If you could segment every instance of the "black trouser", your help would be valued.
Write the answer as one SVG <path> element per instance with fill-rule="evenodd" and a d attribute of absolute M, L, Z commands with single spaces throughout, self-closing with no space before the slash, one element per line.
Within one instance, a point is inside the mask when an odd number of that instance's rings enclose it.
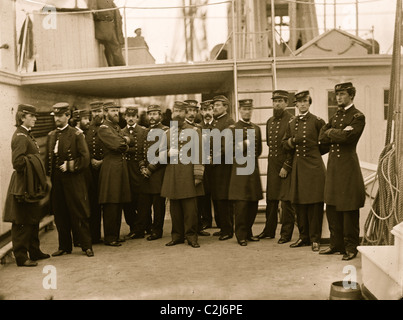
<path fill-rule="evenodd" d="M 154 218 L 151 227 L 151 233 L 158 236 L 162 236 L 165 216 L 165 201 L 166 199 L 158 194 L 140 194 L 139 197 L 138 210 L 140 227 L 143 233 L 147 228 L 148 222 L 153 213 Z"/>
<path fill-rule="evenodd" d="M 295 213 L 294 208 L 290 201 L 281 201 L 281 210 L 282 208 L 281 220 L 282 228 L 281 226 L 280 236 L 282 239 L 289 240 L 292 238 L 295 220 Z M 277 227 L 278 219 L 278 214 L 279 200 L 267 200 L 266 211 L 266 220 L 265 227 L 263 233 L 271 237 L 275 237 L 275 232 Z"/>
<path fill-rule="evenodd" d="M 214 200 L 214 204 L 215 218 L 217 219 L 218 216 L 218 221 L 216 220 L 220 226 L 220 229 L 221 235 L 226 235 L 233 236 L 234 228 L 234 215 L 232 202 L 228 200 Z"/>
<path fill-rule="evenodd" d="M 17 224 L 13 223 L 11 230 L 11 237 L 12 241 L 13 251 L 17 265 L 22 265 L 28 258 L 28 252 L 30 259 L 34 260 L 41 254 L 39 238 L 39 224 L 32 225 L 30 224 Z"/>
<path fill-rule="evenodd" d="M 139 233 L 143 232 L 144 235 L 144 228 L 142 228 L 142 223 L 143 223 L 140 217 L 139 216 L 138 208 L 139 200 L 139 194 L 134 192 L 131 192 L 131 199 L 132 199 L 130 203 L 124 203 L 123 205 L 123 209 L 125 220 L 125 222 L 129 225 L 130 231 L 130 233 L 134 232 Z"/>
<path fill-rule="evenodd" d="M 297 222 L 300 235 L 299 236 L 301 240 L 308 244 L 315 242 L 320 243 L 322 231 L 323 213 L 324 202 L 308 204 L 295 204 L 295 208 L 297 217 Z"/>
<path fill-rule="evenodd" d="M 122 52 L 122 49 L 115 34 L 114 33 L 113 39 L 110 41 L 100 41 L 104 46 L 105 50 L 104 50 L 106 61 L 107 59 L 108 66 L 122 66 L 126 65 Z"/>
<path fill-rule="evenodd" d="M 199 230 L 203 230 L 203 226 L 211 227 L 212 225 L 212 213 L 211 198 L 211 194 L 206 194 L 208 195 L 199 196 L 197 197 L 198 213 L 198 220 L 199 218 L 198 226 Z"/>
<path fill-rule="evenodd" d="M 330 234 L 330 247 L 335 249 L 338 251 L 343 252 L 348 251 L 346 252 L 357 253 L 357 247 L 359 244 L 359 234 L 360 230 L 359 223 L 359 209 L 354 210 L 350 211 L 336 211 L 336 206 L 326 205 L 326 213 L 328 221 Z"/>
<path fill-rule="evenodd" d="M 59 250 L 72 251 L 72 222 L 77 228 L 80 246 L 84 251 L 92 248 L 91 235 L 89 225 L 89 206 L 88 191 L 84 176 L 79 174 L 63 173 L 55 169 L 52 179 L 52 206 L 54 213 L 54 217 L 59 236 Z"/>
<path fill-rule="evenodd" d="M 118 203 L 102 203 L 103 209 L 103 216 L 104 238 L 104 243 L 108 244 L 112 242 L 118 241 L 120 236 L 120 232 L 122 217 L 122 204 Z"/>
<path fill-rule="evenodd" d="M 91 174 L 92 180 L 89 187 L 89 191 L 90 209 L 91 213 L 90 214 L 90 221 L 89 219 L 90 226 L 91 236 L 93 243 L 99 242 L 101 238 L 101 230 L 102 210 L 101 206 L 98 201 L 98 191 L 99 175 L 100 171 L 99 169 L 95 169 L 91 167 Z"/>
<path fill-rule="evenodd" d="M 170 199 L 170 211 L 172 223 L 172 228 L 171 235 L 173 241 L 182 241 L 186 238 L 188 242 L 196 242 L 198 238 L 197 231 L 198 218 L 197 215 L 197 197 L 175 200 Z"/>
<path fill-rule="evenodd" d="M 236 200 L 233 204 L 233 208 L 235 219 L 235 234 L 238 241 L 250 239 L 253 236 L 252 229 L 257 213 L 258 209 L 258 201 L 246 201 Z"/>

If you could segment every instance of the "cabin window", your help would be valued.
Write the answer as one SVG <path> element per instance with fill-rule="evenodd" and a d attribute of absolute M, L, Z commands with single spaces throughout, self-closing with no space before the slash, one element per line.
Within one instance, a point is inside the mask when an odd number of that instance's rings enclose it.
<path fill-rule="evenodd" d="M 286 108 L 287 111 L 291 114 L 295 116 L 296 114 L 295 97 L 296 90 L 295 92 L 290 92 L 289 90 L 288 106 Z"/>
<path fill-rule="evenodd" d="M 329 90 L 328 93 L 328 119 L 330 119 L 337 111 L 338 106 L 337 104 L 335 92 L 333 90 Z"/>
<path fill-rule="evenodd" d="M 37 120 L 34 127 L 32 128 L 32 132 L 35 137 L 37 138 L 45 136 L 51 131 L 55 129 L 56 127 L 54 121 L 54 117 L 49 113 L 51 112 L 38 112 L 37 115 Z"/>

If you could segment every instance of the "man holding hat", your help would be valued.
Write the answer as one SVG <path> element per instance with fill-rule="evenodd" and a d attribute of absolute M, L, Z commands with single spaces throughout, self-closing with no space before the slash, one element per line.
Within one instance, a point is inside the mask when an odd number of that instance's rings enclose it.
<path fill-rule="evenodd" d="M 14 170 L 12 174 L 5 203 L 3 221 L 12 223 L 11 232 L 12 248 L 17 266 L 33 267 L 38 265 L 37 260 L 46 259 L 51 256 L 40 251 L 39 230 L 39 224 L 41 220 L 45 215 L 45 208 L 41 202 L 49 192 L 46 181 L 46 174 L 43 170 L 44 165 L 39 154 L 39 147 L 30 130 L 35 126 L 36 120 L 36 107 L 26 104 L 19 104 L 16 115 L 16 129 L 12 137 L 11 143 L 12 155 L 12 163 Z M 26 192 L 31 189 L 27 182 L 28 167 L 34 172 L 38 174 L 37 185 L 40 186 L 40 192 L 36 191 L 30 194 L 36 201 L 25 201 Z M 29 178 L 32 180 L 37 175 L 33 174 Z"/>
<path fill-rule="evenodd" d="M 258 162 L 258 158 L 262 152 L 262 144 L 261 131 L 259 126 L 251 122 L 253 107 L 253 99 L 244 99 L 239 101 L 239 106 L 240 120 L 232 127 L 233 131 L 233 137 L 236 137 L 235 131 L 242 131 L 243 135 L 243 141 L 235 141 L 234 149 L 235 153 L 234 163 L 232 166 L 229 189 L 229 200 L 233 201 L 235 221 L 235 233 L 238 243 L 242 246 L 246 246 L 248 241 L 259 241 L 259 238 L 253 236 L 252 229 L 257 213 L 259 200 L 263 198 Z M 237 149 L 249 158 L 245 164 L 238 164 L 237 154 L 236 149 Z M 253 171 L 247 174 L 239 174 L 239 169 L 246 168 L 250 162 L 254 162 L 254 167 Z M 252 131 L 255 139 L 250 141 L 249 135 Z M 255 153 L 250 153 L 250 144 L 254 144 L 252 149 Z"/>
<path fill-rule="evenodd" d="M 289 122 L 283 141 L 283 147 L 293 153 L 291 177 L 290 199 L 295 206 L 298 227 L 300 235 L 298 240 L 289 246 L 292 248 L 311 245 L 313 251 L 319 251 L 322 230 L 324 186 L 326 171 L 322 156 L 328 149 L 319 144 L 318 138 L 320 130 L 325 123 L 324 120 L 310 113 L 309 110 L 312 100 L 309 91 L 302 91 L 295 94 L 296 105 L 300 114 Z"/>
<path fill-rule="evenodd" d="M 326 204 L 326 212 L 328 220 L 330 233 L 330 244 L 329 248 L 322 250 L 319 254 L 325 254 L 344 253 L 342 260 L 352 260 L 357 254 L 357 247 L 359 244 L 359 208 L 363 207 L 365 202 L 365 188 L 362 174 L 356 150 L 356 146 L 360 138 L 365 126 L 365 118 L 364 114 L 355 108 L 353 101 L 356 93 L 356 89 L 351 82 L 337 84 L 335 87 L 336 99 L 339 107 L 336 113 L 329 119 L 329 123 L 324 126 L 321 130 L 319 138 L 321 143 L 330 146 L 326 178 L 324 199 Z"/>
<path fill-rule="evenodd" d="M 166 165 L 157 161 L 159 155 L 158 150 L 153 154 L 149 153 L 150 147 L 156 143 L 159 143 L 162 138 L 159 134 L 167 131 L 169 128 L 161 123 L 162 114 L 160 105 L 150 105 L 147 109 L 147 114 L 150 125 L 150 127 L 146 129 L 143 158 L 140 162 L 140 170 L 142 175 L 141 190 L 139 197 L 138 209 L 140 216 L 146 217 L 152 221 L 151 229 L 151 233 L 146 239 L 150 241 L 161 238 L 163 234 L 164 219 L 166 210 L 165 206 L 166 198 L 161 196 L 161 188 L 165 171 Z M 148 141 L 147 137 L 156 137 L 149 141 Z M 153 215 L 154 219 L 152 219 L 152 211 Z"/>
<path fill-rule="evenodd" d="M 286 109 L 288 105 L 289 97 L 288 91 L 282 90 L 275 90 L 272 95 L 273 105 L 273 116 L 269 118 L 266 124 L 266 130 L 267 144 L 269 148 L 267 172 L 266 203 L 266 219 L 265 228 L 258 237 L 259 239 L 268 238 L 274 238 L 277 226 L 279 204 L 280 200 L 282 209 L 280 238 L 277 243 L 282 244 L 291 241 L 295 221 L 294 214 L 294 210 L 289 198 L 290 182 L 291 182 L 290 173 L 292 166 L 292 155 L 283 148 L 282 141 L 288 124 L 293 117 Z"/>
<path fill-rule="evenodd" d="M 146 129 L 137 124 L 139 117 L 138 108 L 133 106 L 128 106 L 125 111 L 126 127 L 122 129 L 122 134 L 129 137 L 133 143 L 126 153 L 126 158 L 130 184 L 131 198 L 131 202 L 124 205 L 123 209 L 126 223 L 130 226 L 130 231 L 126 238 L 129 239 L 133 239 L 144 238 L 147 221 L 147 216 L 142 216 L 138 210 L 139 197 L 142 187 L 142 183 L 143 179 L 140 170 L 140 162 L 144 158 L 143 154 L 144 142 L 146 139 Z"/>
<path fill-rule="evenodd" d="M 71 234 L 73 222 L 77 229 L 79 237 L 79 242 L 83 251 L 90 257 L 93 256 L 91 236 L 89 226 L 90 207 L 88 195 L 88 185 L 84 171 L 89 166 L 89 151 L 83 134 L 67 124 L 70 118 L 70 112 L 68 103 L 60 102 L 52 106 L 55 123 L 57 128 L 49 133 L 47 138 L 46 147 L 48 159 L 46 163 L 47 167 L 47 172 L 52 182 L 51 202 L 59 237 L 59 248 L 52 256 L 58 256 L 71 253 L 72 249 L 72 239 Z"/>
<path fill-rule="evenodd" d="M 104 149 L 102 143 L 99 138 L 98 135 L 99 126 L 104 122 L 104 118 L 103 101 L 92 101 L 90 104 L 91 116 L 92 120 L 85 136 L 90 155 L 90 163 L 91 181 L 89 189 L 90 209 L 91 209 L 90 222 L 91 235 L 93 244 L 101 242 L 101 229 L 102 211 L 101 206 L 99 203 L 99 175 L 104 156 Z"/>
<path fill-rule="evenodd" d="M 190 125 L 185 121 L 187 104 L 180 101 L 176 101 L 173 107 L 172 120 L 178 124 L 170 127 L 167 133 L 167 138 L 165 146 L 160 152 L 160 158 L 163 159 L 167 156 L 169 160 L 166 168 L 161 191 L 161 196 L 168 198 L 170 201 L 170 210 L 172 221 L 172 230 L 171 234 L 172 240 L 165 245 L 172 246 L 181 243 L 186 239 L 189 245 L 195 248 L 201 247 L 198 243 L 198 223 L 197 196 L 204 194 L 203 186 L 202 182 L 203 178 L 204 167 L 201 160 L 201 133 L 199 129 Z M 200 157 L 196 164 L 193 158 L 189 163 L 184 161 L 183 147 L 189 145 L 193 148 L 198 148 Z M 194 134 L 190 135 L 193 130 Z"/>
<path fill-rule="evenodd" d="M 130 203 L 131 197 L 130 184 L 126 157 L 126 153 L 129 149 L 129 144 L 133 145 L 129 136 L 124 135 L 119 125 L 119 113 L 120 107 L 112 101 L 108 101 L 103 104 L 106 114 L 106 118 L 103 123 L 99 127 L 98 132 L 98 136 L 103 146 L 104 157 L 100 171 L 99 180 L 99 202 L 102 206 L 103 210 L 104 234 L 104 244 L 111 246 L 121 246 L 122 239 L 120 237 L 120 232 L 122 213 L 122 208 L 124 203 Z"/>
<path fill-rule="evenodd" d="M 227 240 L 233 238 L 234 226 L 234 222 L 232 205 L 228 199 L 228 193 L 231 174 L 231 170 L 232 164 L 225 164 L 225 155 L 226 153 L 224 137 L 222 136 L 220 149 L 218 153 L 213 155 L 212 180 L 212 195 L 216 219 L 218 219 L 219 223 L 220 231 L 212 235 L 219 235 L 219 240 Z M 223 95 L 213 97 L 213 110 L 214 118 L 216 121 L 216 129 L 218 129 L 221 134 L 232 125 L 236 122 L 231 118 L 227 112 L 231 102 Z M 219 165 L 218 162 L 221 158 L 221 162 Z"/>

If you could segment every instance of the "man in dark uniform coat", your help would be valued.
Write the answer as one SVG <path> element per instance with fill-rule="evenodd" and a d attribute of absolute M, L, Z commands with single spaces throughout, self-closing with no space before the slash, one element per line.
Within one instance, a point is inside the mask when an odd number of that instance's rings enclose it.
<path fill-rule="evenodd" d="M 104 245 L 115 246 L 121 246 L 120 232 L 122 213 L 122 207 L 124 203 L 130 203 L 131 199 L 130 186 L 126 154 L 129 148 L 130 138 L 122 133 L 119 124 L 119 107 L 113 102 L 104 102 L 104 109 L 106 112 L 106 118 L 103 124 L 99 125 L 98 136 L 104 148 L 104 157 L 99 176 L 99 203 L 102 204 L 103 210 L 104 240 Z"/>
<path fill-rule="evenodd" d="M 233 127 L 235 143 L 234 147 L 235 157 L 232 167 L 229 190 L 229 200 L 233 201 L 235 221 L 235 233 L 238 243 L 242 246 L 246 246 L 248 241 L 259 241 L 259 237 L 254 237 L 252 231 L 252 227 L 256 217 L 258 209 L 258 201 L 263 198 L 258 162 L 258 158 L 262 152 L 262 140 L 260 127 L 252 123 L 251 120 L 253 109 L 253 99 L 244 99 L 239 101 L 239 107 L 240 119 Z M 252 172 L 245 173 L 241 174 L 238 169 L 247 168 L 247 165 L 252 162 L 255 164 Z M 245 164 L 237 164 L 242 159 L 237 159 L 237 148 L 242 154 L 248 158 Z M 243 141 L 237 141 L 235 131 L 242 131 Z M 254 140 L 248 137 L 251 131 L 254 135 Z M 254 144 L 252 151 L 251 144 Z"/>
<path fill-rule="evenodd" d="M 187 103 L 176 101 L 173 107 L 173 115 L 172 120 L 177 122 L 177 126 L 171 126 L 167 133 L 167 142 L 165 145 L 166 149 L 160 150 L 160 159 L 169 158 L 169 162 L 166 168 L 161 191 L 161 196 L 168 198 L 170 201 L 170 210 L 172 222 L 172 240 L 165 245 L 172 246 L 184 242 L 185 237 L 189 245 L 195 248 L 201 247 L 198 243 L 198 229 L 197 196 L 204 194 L 202 181 L 204 168 L 201 159 L 201 133 L 199 129 L 188 124 L 185 120 Z M 187 150 L 184 146 L 189 147 L 189 143 L 193 149 L 198 147 L 200 158 L 194 160 L 194 155 L 188 164 L 185 160 L 189 156 Z"/>
<path fill-rule="evenodd" d="M 209 150 L 205 149 L 206 154 L 210 157 L 208 163 L 205 163 L 204 168 L 203 186 L 204 186 L 205 195 L 198 197 L 198 208 L 201 213 L 202 229 L 211 228 L 212 226 L 213 215 L 212 212 L 212 197 L 211 193 L 212 173 L 213 143 L 213 141 L 211 137 L 204 134 L 203 130 L 213 130 L 216 126 L 217 120 L 214 119 L 213 114 L 213 100 L 208 100 L 201 102 L 201 114 L 203 118 L 200 124 L 202 129 L 202 135 L 204 139 L 210 138 Z M 204 140 L 204 144 L 208 141 Z M 218 225 L 218 221 L 216 221 L 217 227 Z M 206 143 L 203 147 L 207 146 Z"/>
<path fill-rule="evenodd" d="M 356 91 L 351 82 L 338 84 L 335 86 L 336 98 L 339 108 L 335 115 L 330 118 L 328 123 L 321 130 L 319 138 L 321 143 L 330 145 L 330 149 L 327 168 L 324 199 L 326 204 L 326 212 L 328 220 L 330 233 L 330 247 L 321 251 L 320 254 L 332 254 L 338 252 L 344 253 L 342 260 L 349 260 L 354 258 L 357 254 L 357 247 L 359 244 L 359 208 L 363 207 L 365 203 L 365 188 L 358 158 L 356 151 L 356 146 L 360 138 L 365 126 L 365 117 L 363 113 L 356 109 L 353 103 Z"/>
<path fill-rule="evenodd" d="M 126 153 L 126 157 L 129 176 L 131 195 L 131 202 L 124 205 L 123 209 L 126 223 L 130 226 L 130 231 L 126 238 L 129 239 L 133 239 L 144 238 L 147 221 L 147 216 L 142 216 L 138 210 L 139 199 L 139 195 L 141 191 L 143 178 L 140 169 L 140 163 L 143 159 L 144 146 L 144 142 L 146 139 L 146 129 L 143 127 L 137 124 L 138 118 L 138 108 L 130 106 L 126 107 L 125 116 L 127 126 L 122 131 L 123 134 L 130 137 L 133 142 L 133 146 L 130 147 Z"/>
<path fill-rule="evenodd" d="M 73 116 L 75 120 L 76 123 L 75 128 L 85 135 L 86 135 L 90 125 L 90 110 L 84 109 L 78 109 L 73 111 Z"/>
<path fill-rule="evenodd" d="M 275 90 L 272 97 L 273 103 L 273 116 L 269 118 L 266 124 L 266 132 L 267 144 L 269 148 L 267 174 L 266 201 L 266 222 L 264 230 L 259 234 L 258 238 L 274 238 L 277 226 L 279 201 L 281 201 L 281 207 L 282 211 L 281 220 L 282 225 L 278 242 L 280 245 L 291 240 L 294 227 L 295 215 L 294 209 L 289 198 L 290 182 L 291 182 L 290 173 L 292 166 L 292 155 L 283 148 L 282 144 L 282 140 L 289 122 L 293 117 L 287 110 L 289 93 L 284 90 Z"/>
<path fill-rule="evenodd" d="M 211 190 L 215 212 L 216 222 L 218 218 L 220 230 L 218 234 L 214 233 L 213 235 L 220 235 L 219 240 L 223 240 L 232 239 L 234 228 L 232 203 L 228 199 L 228 194 L 232 164 L 225 164 L 225 158 L 226 152 L 224 139 L 221 139 L 221 148 L 217 154 L 214 149 L 213 161 Z M 236 122 L 231 118 L 227 112 L 230 102 L 225 96 L 220 95 L 213 98 L 214 106 L 213 110 L 216 123 L 216 128 L 221 133 Z M 218 160 L 222 160 L 220 164 L 218 164 Z"/>
<path fill-rule="evenodd" d="M 310 113 L 309 110 L 312 100 L 309 91 L 303 91 L 295 94 L 296 104 L 300 114 L 289 122 L 283 142 L 283 147 L 293 152 L 293 159 L 291 177 L 291 183 L 290 198 L 295 207 L 299 232 L 299 239 L 294 243 L 289 246 L 293 248 L 311 244 L 313 251 L 319 251 L 322 228 L 324 200 L 323 201 L 326 169 L 321 155 L 328 151 L 320 145 L 318 139 L 320 130 L 325 123 L 324 120 Z"/>
<path fill-rule="evenodd" d="M 44 165 L 39 155 L 39 147 L 36 141 L 30 132 L 36 121 L 36 107 L 25 104 L 18 105 L 16 116 L 16 124 L 17 128 L 12 137 L 11 143 L 12 153 L 12 164 L 15 171 L 12 174 L 4 208 L 4 214 L 3 221 L 12 223 L 11 232 L 11 236 L 13 252 L 17 265 L 29 267 L 37 266 L 36 260 L 46 259 L 51 256 L 40 251 L 39 230 L 39 224 L 41 220 L 45 215 L 45 208 L 39 201 L 31 202 L 27 202 L 22 198 L 27 188 L 25 181 L 25 177 L 29 160 L 31 158 L 35 160 L 42 169 L 42 173 L 41 177 L 44 181 L 46 186 L 46 174 L 44 170 Z M 18 192 L 19 188 L 22 192 Z M 34 171 L 40 173 L 40 171 Z"/>
<path fill-rule="evenodd" d="M 54 105 L 52 114 L 54 117 L 57 128 L 49 133 L 47 138 L 46 147 L 48 157 L 47 166 L 47 172 L 52 182 L 52 187 L 51 198 L 55 221 L 59 236 L 59 249 L 51 256 L 58 256 L 71 253 L 72 249 L 72 223 L 76 226 L 79 238 L 79 242 L 83 251 L 90 257 L 94 255 L 92 248 L 92 243 L 89 225 L 90 207 L 88 195 L 88 184 L 86 181 L 85 169 L 89 166 L 89 151 L 83 134 L 69 125 L 70 113 L 68 103 L 61 102 Z"/>
<path fill-rule="evenodd" d="M 109 67 L 110 66 L 123 66 L 126 64 L 122 54 L 122 49 L 121 47 L 124 43 L 124 39 L 122 29 L 122 18 L 119 9 L 117 9 L 113 0 L 88 0 L 88 8 L 92 10 L 101 10 L 94 13 L 95 37 L 105 48 L 105 56 Z M 112 10 L 103 10 L 105 9 L 114 9 Z"/>
<path fill-rule="evenodd" d="M 157 143 L 158 145 L 160 137 L 158 133 L 162 134 L 170 128 L 161 124 L 161 107 L 158 105 L 150 105 L 147 109 L 148 119 L 149 117 L 150 127 L 146 129 L 146 136 L 144 144 L 143 160 L 140 161 L 140 170 L 143 176 L 139 198 L 138 208 L 140 216 L 151 217 L 153 212 L 153 219 L 151 227 L 151 233 L 147 238 L 149 241 L 158 239 L 162 237 L 166 208 L 165 204 L 166 198 L 161 196 L 161 188 L 165 171 L 166 164 L 159 163 L 158 158 L 158 151 L 154 154 L 148 154 L 151 146 Z M 156 134 L 158 137 L 153 138 Z M 151 140 L 147 140 L 148 136 Z"/>
<path fill-rule="evenodd" d="M 89 128 L 85 137 L 90 155 L 90 169 L 91 177 L 89 189 L 90 209 L 91 209 L 90 224 L 91 235 L 93 244 L 101 242 L 101 227 L 102 211 L 101 206 L 99 203 L 99 175 L 104 156 L 103 146 L 98 136 L 99 127 L 104 121 L 103 101 L 94 101 L 90 103 L 90 107 L 92 119 Z"/>
<path fill-rule="evenodd" d="M 187 103 L 185 121 L 190 125 L 202 130 L 202 126 L 198 123 L 195 122 L 196 117 L 198 114 L 198 109 L 199 109 L 197 100 L 193 100 L 189 99 L 191 100 L 186 100 L 183 102 Z M 203 206 L 199 207 L 200 201 L 200 197 L 205 197 L 200 195 L 197 199 L 198 207 L 198 235 L 201 236 L 210 236 L 210 233 L 203 230 L 203 224 L 202 219 L 203 215 Z"/>

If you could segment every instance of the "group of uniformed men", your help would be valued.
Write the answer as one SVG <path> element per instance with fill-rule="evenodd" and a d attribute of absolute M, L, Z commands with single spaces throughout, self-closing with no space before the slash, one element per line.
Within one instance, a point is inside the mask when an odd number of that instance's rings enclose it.
<path fill-rule="evenodd" d="M 101 216 L 103 215 L 104 245 L 121 246 L 125 240 L 147 237 L 150 241 L 162 238 L 166 206 L 168 202 L 172 221 L 171 240 L 165 246 L 172 246 L 186 242 L 194 248 L 199 247 L 198 236 L 209 236 L 205 229 L 213 227 L 212 203 L 214 210 L 214 219 L 220 231 L 214 233 L 220 241 L 230 239 L 235 235 L 240 246 L 246 246 L 248 242 L 275 237 L 280 201 L 282 225 L 278 244 L 291 241 L 296 215 L 300 238 L 290 248 L 312 245 L 312 251 L 319 251 L 324 206 L 325 202 L 330 232 L 330 246 L 318 253 L 323 254 L 342 253 L 344 261 L 356 257 L 359 234 L 359 208 L 364 205 L 365 197 L 363 180 L 355 148 L 365 126 L 365 116 L 352 105 L 356 90 L 351 83 L 342 83 L 335 86 L 338 111 L 327 123 L 308 111 L 312 101 L 308 90 L 295 94 L 295 102 L 299 115 L 294 117 L 287 111 L 289 92 L 277 89 L 273 93 L 273 115 L 266 123 L 266 141 L 269 148 L 266 199 L 266 223 L 263 231 L 257 236 L 253 236 L 252 229 L 258 210 L 258 201 L 263 198 L 258 161 L 262 151 L 262 137 L 260 127 L 252 122 L 253 99 L 239 100 L 239 121 L 235 122 L 227 112 L 231 102 L 223 95 L 200 103 L 201 122 L 194 123 L 199 108 L 197 100 L 176 101 L 172 107 L 172 122 L 169 128 L 161 124 L 161 106 L 151 105 L 146 109 L 150 126 L 145 128 L 137 124 L 139 110 L 135 107 L 127 107 L 125 112 L 126 128 L 119 127 L 119 106 L 112 102 L 93 101 L 89 110 L 77 111 L 73 114 L 77 127 L 69 125 L 70 111 L 68 103 L 57 103 L 52 108 L 57 129 L 49 133 L 46 146 L 47 154 L 46 171 L 52 182 L 51 206 L 59 236 L 59 247 L 53 256 L 71 253 L 73 244 L 80 246 L 87 256 L 94 256 L 92 244 L 101 242 Z M 239 175 L 237 170 L 247 165 L 238 161 L 225 162 L 228 150 L 224 135 L 217 150 L 210 144 L 209 163 L 181 161 L 189 152 L 189 143 L 197 143 L 201 156 L 206 129 L 224 131 L 241 132 L 242 139 L 233 143 L 232 158 L 238 149 L 256 163 L 252 173 Z M 120 237 L 122 210 L 130 231 L 124 238 Z M 326 171 L 321 155 L 328 152 L 329 159 Z M 155 142 L 162 144 L 157 152 L 148 152 Z M 158 130 L 164 132 L 165 138 L 151 139 Z M 199 139 L 192 140 L 186 129 L 190 129 Z M 251 130 L 254 141 L 248 138 Z M 161 161 L 166 156 L 168 163 Z"/>

